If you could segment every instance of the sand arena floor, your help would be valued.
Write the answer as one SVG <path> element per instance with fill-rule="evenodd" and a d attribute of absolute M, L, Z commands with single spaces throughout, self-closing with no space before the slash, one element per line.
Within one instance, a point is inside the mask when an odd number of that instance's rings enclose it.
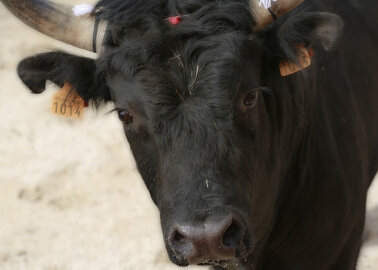
<path fill-rule="evenodd" d="M 158 214 L 137 172 L 120 124 L 115 115 L 104 115 L 111 107 L 102 109 L 97 112 L 88 109 L 84 120 L 80 121 L 62 119 L 50 113 L 50 100 L 57 87 L 50 85 L 43 95 L 33 95 L 29 93 L 16 76 L 16 64 L 24 57 L 37 53 L 60 49 L 79 54 L 92 55 L 54 41 L 31 30 L 11 16 L 0 3 L 0 208 L 0 270 L 95 270 L 110 269 L 115 270 L 136 269 L 180 269 L 169 262 L 163 244 Z M 367 216 L 366 239 L 360 258 L 358 270 L 378 270 L 378 180 L 370 191 Z M 72 0 L 64 2 L 80 3 Z M 189 269 L 202 269 L 197 266 Z"/>

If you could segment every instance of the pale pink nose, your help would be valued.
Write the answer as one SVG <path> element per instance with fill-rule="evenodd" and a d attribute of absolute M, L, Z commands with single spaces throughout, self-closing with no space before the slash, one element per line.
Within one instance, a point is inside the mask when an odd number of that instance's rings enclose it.
<path fill-rule="evenodd" d="M 225 217 L 220 217 L 207 219 L 204 223 L 196 225 L 188 224 L 178 224 L 174 225 L 169 238 L 169 243 L 170 247 L 177 257 L 189 264 L 198 264 L 209 263 L 213 261 L 223 261 L 235 258 L 237 250 L 244 250 L 244 244 L 245 228 L 237 218 L 230 214 Z"/>

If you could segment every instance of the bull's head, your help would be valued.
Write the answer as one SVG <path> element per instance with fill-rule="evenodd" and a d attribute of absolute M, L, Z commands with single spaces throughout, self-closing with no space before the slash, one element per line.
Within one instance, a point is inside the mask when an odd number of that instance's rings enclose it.
<path fill-rule="evenodd" d="M 21 1 L 1 0 L 13 13 L 38 30 L 55 38 L 85 49 L 92 50 L 95 17 L 101 21 L 97 37 L 97 46 L 102 48 L 98 60 L 93 60 L 57 52 L 39 55 L 23 60 L 18 69 L 20 77 L 33 92 L 39 93 L 44 90 L 46 79 L 61 85 L 68 80 L 83 98 L 97 102 L 114 101 L 139 169 L 153 200 L 160 210 L 162 227 L 168 252 L 172 261 L 180 265 L 222 263 L 248 257 L 247 263 L 257 264 L 266 251 L 274 252 L 274 235 L 270 234 L 274 226 L 279 226 L 282 196 L 287 196 L 282 184 L 290 178 L 290 166 L 305 130 L 303 116 L 310 107 L 305 98 L 312 91 L 295 91 L 298 78 L 304 78 L 303 73 L 284 79 L 279 74 L 278 68 L 280 61 L 296 61 L 297 51 L 295 44 L 315 49 L 315 56 L 333 48 L 343 24 L 339 17 L 328 13 L 292 13 L 268 24 L 303 1 L 278 0 L 269 11 L 259 6 L 257 1 L 207 1 L 189 0 L 167 1 L 100 1 L 92 16 L 74 17 L 70 9 L 40 0 Z M 182 19 L 180 24 L 172 25 L 165 18 L 180 14 Z M 298 110 L 293 114 L 292 106 Z"/>

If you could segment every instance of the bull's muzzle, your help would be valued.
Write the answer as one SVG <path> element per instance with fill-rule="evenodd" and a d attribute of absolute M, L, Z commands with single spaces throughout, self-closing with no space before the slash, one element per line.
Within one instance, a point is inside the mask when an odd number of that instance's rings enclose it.
<path fill-rule="evenodd" d="M 203 223 L 177 223 L 172 226 L 168 239 L 169 247 L 173 252 L 179 265 L 198 264 L 219 264 L 223 262 L 234 260 L 248 254 L 250 250 L 247 237 L 248 233 L 247 228 L 238 216 L 231 214 L 226 215 L 209 216 Z"/>

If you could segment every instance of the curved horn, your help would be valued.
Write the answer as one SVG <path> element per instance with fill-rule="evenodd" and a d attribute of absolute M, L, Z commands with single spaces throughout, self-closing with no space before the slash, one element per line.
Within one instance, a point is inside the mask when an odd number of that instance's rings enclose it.
<path fill-rule="evenodd" d="M 256 25 L 254 30 L 258 31 L 262 29 L 266 26 L 271 23 L 277 18 L 283 15 L 296 7 L 301 4 L 305 0 L 277 0 L 273 3 L 269 9 L 261 5 L 259 0 L 250 0 L 250 6 L 251 12 L 256 22 Z"/>
<path fill-rule="evenodd" d="M 93 45 L 93 38 L 95 23 L 95 18 L 89 14 L 81 16 L 75 16 L 71 7 L 66 5 L 51 3 L 53 2 L 42 0 L 0 0 L 9 10 L 9 11 L 26 24 L 38 31 L 53 38 L 72 45 L 76 47 L 91 51 L 94 51 L 96 47 L 100 49 L 102 46 L 102 42 L 105 34 L 106 26 L 106 22 L 99 22 L 95 47 Z"/>

